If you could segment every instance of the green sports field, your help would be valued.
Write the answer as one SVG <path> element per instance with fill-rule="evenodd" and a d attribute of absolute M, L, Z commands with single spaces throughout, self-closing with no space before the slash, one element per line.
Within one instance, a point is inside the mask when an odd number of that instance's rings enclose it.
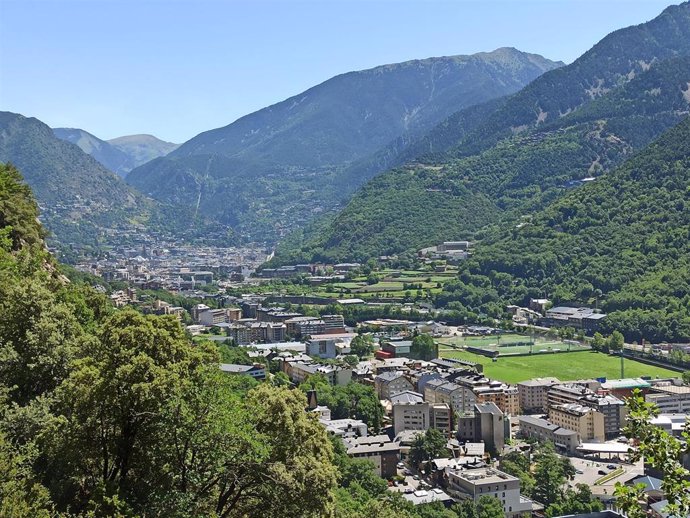
<path fill-rule="evenodd" d="M 438 343 L 452 345 L 458 347 L 471 347 L 480 348 L 489 351 L 498 351 L 502 355 L 530 353 L 530 351 L 534 354 L 545 352 L 551 353 L 552 351 L 563 352 L 579 350 L 589 350 L 588 346 L 582 345 L 575 343 L 566 343 L 555 338 L 550 338 L 539 335 L 534 335 L 534 345 L 530 345 L 532 338 L 528 335 L 512 333 L 506 333 L 501 335 L 479 336 L 468 336 L 445 338 L 440 339 Z"/>
<path fill-rule="evenodd" d="M 537 377 L 553 376 L 563 381 L 579 379 L 604 377 L 612 379 L 620 378 L 620 359 L 596 352 L 562 352 L 550 354 L 538 354 L 530 356 L 508 357 L 499 357 L 495 363 L 487 357 L 464 351 L 441 347 L 438 354 L 442 357 L 464 359 L 483 364 L 485 373 L 488 377 L 510 383 L 514 383 Z M 652 366 L 626 359 L 625 364 L 625 377 L 638 377 L 642 376 L 661 377 L 678 377 L 679 373 L 659 367 Z"/>

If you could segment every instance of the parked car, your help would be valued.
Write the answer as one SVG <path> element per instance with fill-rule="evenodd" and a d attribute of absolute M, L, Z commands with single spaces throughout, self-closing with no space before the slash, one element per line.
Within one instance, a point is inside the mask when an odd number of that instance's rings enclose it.
<path fill-rule="evenodd" d="M 612 470 L 617 468 L 617 466 L 613 464 L 609 464 L 608 466 L 607 464 L 607 468 Z"/>
<path fill-rule="evenodd" d="M 576 469 L 575 472 L 577 474 L 583 474 L 583 471 L 579 469 Z"/>
<path fill-rule="evenodd" d="M 605 470 L 601 469 L 598 472 L 599 475 L 605 475 L 608 473 Z"/>

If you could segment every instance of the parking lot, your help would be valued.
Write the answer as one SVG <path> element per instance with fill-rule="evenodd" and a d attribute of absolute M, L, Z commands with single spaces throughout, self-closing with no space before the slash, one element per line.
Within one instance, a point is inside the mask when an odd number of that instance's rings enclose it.
<path fill-rule="evenodd" d="M 417 472 L 411 470 L 406 466 L 401 468 L 399 463 L 398 468 L 398 476 L 404 477 L 404 481 L 396 485 L 389 487 L 389 490 L 403 493 L 416 491 L 419 487 L 420 483 L 424 484 Z"/>
<path fill-rule="evenodd" d="M 641 461 L 634 465 L 618 461 L 586 459 L 571 457 L 572 463 L 577 471 L 575 478 L 576 479 L 570 482 L 571 487 L 579 483 L 583 483 L 589 486 L 595 495 L 611 495 L 617 482 L 623 483 L 644 474 L 643 466 Z M 624 472 L 603 484 L 595 486 L 595 482 L 607 474 L 612 472 L 619 468 L 623 468 Z"/>

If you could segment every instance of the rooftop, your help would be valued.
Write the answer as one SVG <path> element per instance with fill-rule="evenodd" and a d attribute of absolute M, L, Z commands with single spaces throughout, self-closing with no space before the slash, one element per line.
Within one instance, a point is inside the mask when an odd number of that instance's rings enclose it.
<path fill-rule="evenodd" d="M 608 380 L 602 383 L 602 388 L 611 390 L 616 389 L 650 388 L 651 384 L 647 381 L 641 378 L 627 378 L 625 379 L 616 379 Z"/>
<path fill-rule="evenodd" d="M 493 468 L 485 467 L 481 468 L 464 470 L 460 469 L 450 471 L 458 477 L 474 484 L 485 484 L 502 483 L 508 481 L 517 481 L 519 480 L 515 477 L 506 473 Z"/>
<path fill-rule="evenodd" d="M 424 398 L 422 394 L 413 391 L 404 391 L 391 396 L 390 401 L 391 399 L 392 404 L 416 404 L 424 402 Z"/>
<path fill-rule="evenodd" d="M 523 381 L 518 383 L 519 386 L 535 387 L 544 386 L 548 386 L 554 384 L 561 383 L 558 379 L 554 377 L 545 377 L 543 378 L 536 378 L 528 380 Z"/>

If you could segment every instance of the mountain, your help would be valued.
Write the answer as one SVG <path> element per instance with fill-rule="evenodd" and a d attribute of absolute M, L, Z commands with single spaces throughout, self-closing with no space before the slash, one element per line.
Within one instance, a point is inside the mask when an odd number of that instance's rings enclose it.
<path fill-rule="evenodd" d="M 407 148 L 407 159 L 415 153 L 418 157 L 375 178 L 357 192 L 341 212 L 315 224 L 313 229 L 291 236 L 279 249 L 276 262 L 317 259 L 326 260 L 360 259 L 393 254 L 432 245 L 444 240 L 480 237 L 482 227 L 530 214 L 564 194 L 582 178 L 602 175 L 686 116 L 690 107 L 690 3 L 670 7 L 650 22 L 611 33 L 572 64 L 546 73 L 511 97 L 455 113 Z"/>
<path fill-rule="evenodd" d="M 140 231 L 146 228 L 153 231 L 164 229 L 175 230 L 181 234 L 188 229 L 193 219 L 189 212 L 178 207 L 170 207 L 144 197 L 76 145 L 56 137 L 52 129 L 37 119 L 8 112 L 0 112 L 0 162 L 8 162 L 20 169 L 26 181 L 34 193 L 41 208 L 41 219 L 59 243 L 65 246 L 70 244 L 95 246 L 117 231 Z"/>
<path fill-rule="evenodd" d="M 248 234 L 269 239 L 283 235 L 293 227 L 302 225 L 315 215 L 335 206 L 359 185 L 378 170 L 352 171 L 351 165 L 399 139 L 411 140 L 458 110 L 515 92 L 544 72 L 562 65 L 539 56 L 503 48 L 489 53 L 418 60 L 340 75 L 282 102 L 246 116 L 225 127 L 202 133 L 184 144 L 164 158 L 159 158 L 132 171 L 126 178 L 133 186 L 157 199 L 197 207 Z"/>
<path fill-rule="evenodd" d="M 130 170 L 146 163 L 156 158 L 164 156 L 178 148 L 180 144 L 176 144 L 161 140 L 152 135 L 143 134 L 124 136 L 108 140 L 108 144 L 129 156 L 132 165 Z"/>
<path fill-rule="evenodd" d="M 528 224 L 500 230 L 489 235 L 476 247 L 474 256 L 461 266 L 460 281 L 447 286 L 438 301 L 444 306 L 451 302 L 466 304 L 473 299 L 469 294 L 483 289 L 484 297 L 473 309 L 479 312 L 487 311 L 489 303 L 497 307 L 510 303 L 525 304 L 529 298 L 546 296 L 558 304 L 598 304 L 609 316 L 606 331 L 621 330 L 629 341 L 639 340 L 687 342 L 690 338 L 690 158 L 690 119 L 686 118 L 620 167 L 560 199 L 535 215 Z"/>
<path fill-rule="evenodd" d="M 91 156 L 108 169 L 123 178 L 133 167 L 132 159 L 128 154 L 113 146 L 107 142 L 81 129 L 67 128 L 53 128 L 54 135 L 62 140 L 75 144 L 83 151 Z"/>
<path fill-rule="evenodd" d="M 77 145 L 86 153 L 90 155 L 107 168 L 123 178 L 133 169 L 155 158 L 163 156 L 176 149 L 178 145 L 163 141 L 151 135 L 138 135 L 126 136 L 104 141 L 82 129 L 66 128 L 53 128 L 54 134 L 59 138 Z"/>

